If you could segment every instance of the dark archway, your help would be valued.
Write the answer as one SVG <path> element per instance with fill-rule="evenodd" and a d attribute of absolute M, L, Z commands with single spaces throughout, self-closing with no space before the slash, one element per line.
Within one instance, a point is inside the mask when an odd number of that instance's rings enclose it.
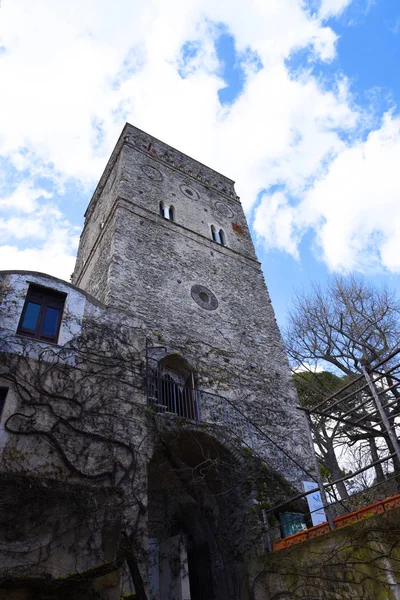
<path fill-rule="evenodd" d="M 151 541 L 153 562 L 150 575 L 153 594 L 159 593 L 163 599 L 184 597 L 182 589 L 189 589 L 192 600 L 229 600 L 238 596 L 245 538 L 251 528 L 246 526 L 251 510 L 251 491 L 248 486 L 247 473 L 238 457 L 211 433 L 176 425 L 171 429 L 160 432 L 160 442 L 148 468 L 149 494 L 149 537 Z"/>

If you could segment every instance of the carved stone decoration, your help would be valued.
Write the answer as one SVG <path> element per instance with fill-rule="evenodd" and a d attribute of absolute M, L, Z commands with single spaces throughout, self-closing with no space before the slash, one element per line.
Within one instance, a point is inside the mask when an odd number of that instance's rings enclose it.
<path fill-rule="evenodd" d="M 235 215 L 233 211 L 229 206 L 224 203 L 220 201 L 216 201 L 215 206 L 216 210 L 223 216 L 229 218 L 233 218 Z"/>
<path fill-rule="evenodd" d="M 193 300 L 202 308 L 206 310 L 215 310 L 218 306 L 218 301 L 215 295 L 209 289 L 204 286 L 198 284 L 194 284 L 191 289 L 191 295 Z"/>
<path fill-rule="evenodd" d="M 154 181 L 160 182 L 163 180 L 163 176 L 161 172 L 155 167 L 151 165 L 143 165 L 141 168 L 142 172 L 150 179 Z"/>
<path fill-rule="evenodd" d="M 197 200 L 199 199 L 199 195 L 197 191 L 191 187 L 185 184 L 181 184 L 180 187 L 181 192 L 187 197 L 193 200 Z"/>

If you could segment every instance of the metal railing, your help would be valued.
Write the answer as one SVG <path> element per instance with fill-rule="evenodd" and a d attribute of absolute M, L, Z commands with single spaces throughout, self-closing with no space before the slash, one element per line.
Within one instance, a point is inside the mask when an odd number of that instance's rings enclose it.
<path fill-rule="evenodd" d="M 147 375 L 148 404 L 158 413 L 175 415 L 184 419 L 200 422 L 223 427 L 242 440 L 245 445 L 255 450 L 255 432 L 252 424 L 243 412 L 230 401 L 224 397 L 180 384 L 168 375 L 164 376 L 153 373 Z"/>
<path fill-rule="evenodd" d="M 286 460 L 288 467 L 294 465 L 299 477 L 307 476 L 307 480 L 314 480 L 314 476 L 285 448 L 276 441 L 271 434 L 263 429 L 260 423 L 248 418 L 245 408 L 220 395 L 197 389 L 193 386 L 193 376 L 187 378 L 186 384 L 180 383 L 169 374 L 163 371 L 162 359 L 168 356 L 178 356 L 173 353 L 168 355 L 166 346 L 154 346 L 146 339 L 146 383 L 147 403 L 157 414 L 169 414 L 193 422 L 199 422 L 222 428 L 238 441 L 240 446 L 250 448 L 256 457 L 270 469 L 272 461 L 279 460 L 280 465 Z M 188 371 L 183 377 L 188 376 Z"/>
<path fill-rule="evenodd" d="M 161 376 L 153 374 L 148 376 L 148 398 L 149 404 L 153 407 L 156 412 L 174 414 L 183 418 L 198 421 L 200 420 L 199 391 L 184 385 L 177 383 L 171 376 Z"/>

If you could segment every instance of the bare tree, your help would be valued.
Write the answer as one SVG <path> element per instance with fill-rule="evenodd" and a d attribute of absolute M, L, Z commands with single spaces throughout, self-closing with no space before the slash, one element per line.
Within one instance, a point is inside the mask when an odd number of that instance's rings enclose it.
<path fill-rule="evenodd" d="M 286 345 L 294 369 L 303 369 L 316 374 L 320 369 L 329 370 L 337 375 L 346 376 L 348 381 L 358 376 L 362 371 L 363 366 L 372 372 L 375 365 L 399 345 L 400 333 L 400 304 L 394 293 L 385 287 L 379 288 L 367 283 L 363 278 L 351 275 L 330 277 L 325 288 L 315 284 L 310 291 L 297 293 L 290 311 L 288 325 L 285 333 Z M 367 439 L 372 460 L 378 459 L 377 438 L 384 438 L 386 444 L 393 453 L 392 443 L 383 428 L 375 434 L 341 427 L 330 429 L 328 437 L 346 435 L 351 444 Z M 314 421 L 315 438 L 321 449 L 328 443 L 325 428 L 326 422 Z M 319 387 L 321 401 L 330 391 L 328 385 L 324 391 L 321 379 L 316 385 L 314 375 L 312 385 Z M 385 478 L 381 465 L 376 465 L 376 476 L 379 481 Z M 393 417 L 399 410 L 399 404 L 392 406 L 390 417 Z M 394 386 L 392 392 L 395 397 L 400 398 L 399 390 Z M 326 455 L 328 451 L 327 446 L 322 453 Z M 400 467 L 394 459 L 396 470 Z M 389 384 L 393 386 L 394 380 L 390 379 Z"/>
<path fill-rule="evenodd" d="M 339 276 L 331 277 L 324 289 L 318 285 L 313 286 L 309 293 L 302 292 L 296 294 L 292 308 L 289 313 L 289 323 L 285 335 L 287 348 L 294 364 L 326 368 L 330 365 L 336 372 L 351 376 L 360 372 L 362 364 L 370 365 L 386 356 L 390 351 L 398 346 L 400 334 L 400 304 L 394 293 L 384 287 L 378 288 L 366 282 L 363 278 L 352 276 L 347 277 Z"/>
<path fill-rule="evenodd" d="M 337 450 L 341 448 L 346 439 L 342 424 L 326 417 L 320 416 L 314 416 L 312 420 L 313 437 L 317 451 L 318 460 L 327 479 L 338 480 L 344 475 L 338 461 L 337 454 Z M 332 373 L 326 371 L 318 372 L 302 371 L 294 373 L 294 379 L 301 405 L 306 408 L 311 408 L 320 402 L 327 393 L 332 393 L 339 389 L 343 384 L 343 378 L 337 376 Z M 344 482 L 339 482 L 336 487 L 340 497 L 343 500 L 348 498 L 348 494 L 346 486 Z"/>

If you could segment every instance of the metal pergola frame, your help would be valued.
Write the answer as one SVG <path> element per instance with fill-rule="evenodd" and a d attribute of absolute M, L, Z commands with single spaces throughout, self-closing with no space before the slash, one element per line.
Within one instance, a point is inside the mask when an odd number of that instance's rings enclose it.
<path fill-rule="evenodd" d="M 377 465 L 396 458 L 400 464 L 400 446 L 396 431 L 395 417 L 400 417 L 400 410 L 390 415 L 385 410 L 400 402 L 400 394 L 382 403 L 382 398 L 400 386 L 400 348 L 397 348 L 381 361 L 367 369 L 365 365 L 361 365 L 361 373 L 340 389 L 323 400 L 314 407 L 310 408 L 297 407 L 304 412 L 308 437 L 314 460 L 318 486 L 266 511 L 272 512 L 296 500 L 303 498 L 313 492 L 320 491 L 325 511 L 330 528 L 334 529 L 333 519 L 326 493 L 326 489 L 351 478 Z M 373 462 L 353 473 L 326 484 L 322 479 L 312 436 L 311 419 L 314 415 L 338 422 L 372 434 L 378 437 L 387 436 L 391 443 L 394 451 L 383 458 Z M 385 387 L 384 382 L 389 377 L 397 382 Z M 350 409 L 348 405 L 353 401 L 354 405 Z M 395 364 L 389 362 L 396 358 Z M 376 386 L 381 383 L 381 390 Z M 369 424 L 362 423 L 368 419 Z M 344 391 L 348 393 L 343 396 Z"/>

